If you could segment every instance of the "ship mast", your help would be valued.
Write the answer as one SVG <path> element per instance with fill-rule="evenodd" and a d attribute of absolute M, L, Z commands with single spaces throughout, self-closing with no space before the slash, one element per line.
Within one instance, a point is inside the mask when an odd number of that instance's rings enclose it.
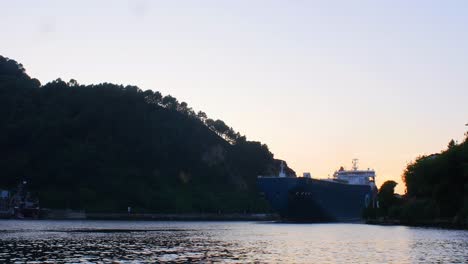
<path fill-rule="evenodd" d="M 284 166 L 285 168 L 284 161 L 281 161 L 280 168 L 279 177 L 286 177 L 286 173 L 284 171 Z"/>
<path fill-rule="evenodd" d="M 358 158 L 357 160 L 356 158 L 352 160 L 352 169 L 355 171 L 359 170 L 358 169 L 358 164 L 357 166 L 358 162 Z"/>

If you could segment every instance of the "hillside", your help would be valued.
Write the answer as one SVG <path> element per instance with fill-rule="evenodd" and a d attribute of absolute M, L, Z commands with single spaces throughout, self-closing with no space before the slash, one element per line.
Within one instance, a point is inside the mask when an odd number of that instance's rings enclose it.
<path fill-rule="evenodd" d="M 39 197 L 42 207 L 84 209 L 88 211 L 115 212 L 125 211 L 128 205 L 141 212 L 172 212 L 179 213 L 202 212 L 262 212 L 268 210 L 266 203 L 259 197 L 255 182 L 258 174 L 277 174 L 280 161 L 275 160 L 267 145 L 254 141 L 250 141 L 220 120 L 212 120 L 203 112 L 196 112 L 186 104 L 169 95 L 163 96 L 158 92 L 150 90 L 144 91 L 134 86 L 125 86 L 106 83 L 94 85 L 80 85 L 75 79 L 65 82 L 59 79 L 41 86 L 39 81 L 28 76 L 22 65 L 13 60 L 0 56 L 0 165 L 1 169 L 0 188 L 13 188 L 20 180 L 28 180 L 30 190 Z M 289 174 L 294 172 L 288 168 Z"/>

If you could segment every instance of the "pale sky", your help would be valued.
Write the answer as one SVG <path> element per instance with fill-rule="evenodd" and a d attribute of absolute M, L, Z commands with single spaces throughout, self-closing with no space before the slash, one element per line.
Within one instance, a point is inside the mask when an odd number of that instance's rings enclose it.
<path fill-rule="evenodd" d="M 342 165 L 350 167 L 352 158 L 359 158 L 361 168 L 374 168 L 377 173 L 377 186 L 390 179 L 399 182 L 397 192 L 405 191 L 401 176 L 407 164 L 419 155 L 430 154 L 445 149 L 450 139 L 462 141 L 468 119 L 468 1 L 329 1 L 218 1 L 129 1 L 44 1 L 0 0 L 0 54 L 21 62 L 30 76 L 37 78 L 44 84 L 59 77 L 65 80 L 73 78 L 84 84 L 107 82 L 136 85 L 145 90 L 150 89 L 173 95 L 196 110 L 205 111 L 209 117 L 222 120 L 250 139 L 266 143 L 277 158 L 285 159 L 299 175 L 306 171 L 318 178 L 327 177 Z"/>

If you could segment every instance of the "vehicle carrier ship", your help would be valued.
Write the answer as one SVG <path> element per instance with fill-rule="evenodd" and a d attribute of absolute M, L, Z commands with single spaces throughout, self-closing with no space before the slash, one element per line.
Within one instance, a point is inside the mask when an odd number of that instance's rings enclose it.
<path fill-rule="evenodd" d="M 310 173 L 304 173 L 303 177 L 287 176 L 284 171 L 284 164 L 281 162 L 281 169 L 279 175 L 275 176 L 259 176 L 257 180 L 258 186 L 260 190 L 273 208 L 280 216 L 284 221 L 311 222 L 330 222 L 334 221 L 347 222 L 354 222 L 362 220 L 362 215 L 365 208 L 376 205 L 377 188 L 375 184 L 375 171 L 370 169 L 364 170 L 359 170 L 357 164 L 357 159 L 354 159 L 352 169 L 347 171 L 342 167 L 334 173 L 332 178 L 326 179 L 315 179 L 310 176 Z"/>

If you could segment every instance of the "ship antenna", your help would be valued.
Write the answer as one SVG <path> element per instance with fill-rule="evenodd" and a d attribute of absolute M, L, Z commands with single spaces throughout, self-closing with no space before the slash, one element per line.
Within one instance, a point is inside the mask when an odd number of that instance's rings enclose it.
<path fill-rule="evenodd" d="M 354 171 L 355 169 L 355 172 L 358 168 L 358 158 L 357 160 L 356 158 L 352 160 L 352 162 L 353 166 L 352 167 Z"/>

